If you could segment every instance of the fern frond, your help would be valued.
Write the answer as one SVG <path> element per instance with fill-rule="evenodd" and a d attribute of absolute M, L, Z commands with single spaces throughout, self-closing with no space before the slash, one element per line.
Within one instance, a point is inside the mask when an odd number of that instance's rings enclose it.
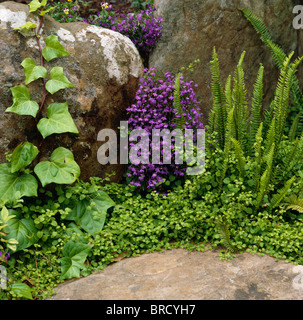
<path fill-rule="evenodd" d="M 287 117 L 289 110 L 289 99 L 292 80 L 296 70 L 299 63 L 298 61 L 290 65 L 290 61 L 294 53 L 293 51 L 287 58 L 284 62 L 280 75 L 275 93 L 274 104 L 274 115 L 276 119 L 276 145 L 280 142 L 285 129 L 285 125 Z"/>
<path fill-rule="evenodd" d="M 248 9 L 240 9 L 243 13 L 246 19 L 251 23 L 253 27 L 257 32 L 257 33 L 261 35 L 261 39 L 269 48 L 273 58 L 275 62 L 279 69 L 283 69 L 283 63 L 287 57 L 282 48 L 272 42 L 272 40 L 267 28 L 260 18 L 255 15 Z M 298 84 L 298 80 L 295 76 L 292 83 L 291 88 L 295 102 L 300 106 L 303 106 L 303 96 Z"/>
<path fill-rule="evenodd" d="M 248 119 L 247 106 L 247 93 L 245 85 L 244 77 L 243 62 L 246 52 L 244 51 L 241 56 L 238 64 L 234 74 L 234 86 L 232 94 L 233 105 L 235 109 L 234 113 L 235 135 L 235 139 L 238 140 L 243 149 L 244 142 L 247 132 L 247 126 L 246 124 Z"/>
<path fill-rule="evenodd" d="M 256 201 L 255 211 L 257 211 L 259 208 L 263 200 L 265 194 L 267 181 L 268 179 L 268 170 L 266 169 L 261 177 L 259 185 L 260 185 L 259 190 Z"/>
<path fill-rule="evenodd" d="M 225 137 L 225 141 L 223 159 L 223 167 L 222 172 L 220 176 L 219 186 L 218 193 L 219 194 L 221 193 L 223 185 L 223 181 L 225 178 L 226 173 L 228 165 L 228 162 L 231 145 L 232 133 L 233 124 L 234 110 L 234 106 L 228 113 L 227 120 Z"/>
<path fill-rule="evenodd" d="M 251 110 L 252 117 L 251 115 L 250 130 L 250 150 L 253 150 L 252 146 L 254 145 L 257 132 L 258 129 L 260 125 L 261 119 L 261 112 L 263 100 L 263 82 L 264 68 L 262 64 L 259 69 L 257 79 L 254 87 L 253 96 L 253 100 Z"/>
<path fill-rule="evenodd" d="M 253 14 L 249 9 L 245 8 L 244 9 L 240 9 L 240 11 L 242 11 L 245 17 L 252 25 L 258 34 L 259 33 L 265 39 L 271 40 L 271 37 L 267 29 L 267 28 L 260 18 Z"/>
<path fill-rule="evenodd" d="M 301 162 L 301 166 L 302 166 L 302 162 L 303 144 L 303 134 L 300 139 L 301 140 L 296 141 L 292 151 L 286 156 L 283 158 L 285 159 L 284 162 L 285 163 L 284 172 L 285 176 L 286 176 L 292 171 L 295 166 Z"/>
<path fill-rule="evenodd" d="M 225 128 L 227 115 L 225 107 L 225 98 L 224 94 L 223 89 L 220 83 L 219 60 L 215 48 L 213 48 L 213 52 L 211 64 L 211 73 L 212 79 L 211 84 L 212 88 L 213 106 L 213 110 L 215 114 L 213 119 L 213 123 L 214 131 L 218 132 L 219 140 L 219 144 L 222 149 L 224 148 L 225 136 Z"/>
<path fill-rule="evenodd" d="M 295 140 L 295 139 L 297 135 L 299 122 L 301 118 L 302 115 L 301 110 L 296 116 L 292 123 L 292 125 L 291 125 L 288 137 L 290 142 L 296 141 Z"/>
<path fill-rule="evenodd" d="M 266 137 L 264 144 L 264 153 L 265 155 L 269 153 L 271 147 L 275 141 L 275 134 L 276 122 L 275 118 L 273 118 L 267 132 Z"/>
<path fill-rule="evenodd" d="M 229 226 L 227 222 L 225 221 L 223 222 L 221 222 L 217 223 L 217 229 L 220 236 L 223 244 L 229 251 L 234 252 L 236 251 L 234 247 L 233 247 L 231 243 L 230 236 Z"/>
<path fill-rule="evenodd" d="M 239 170 L 240 176 L 244 177 L 245 173 L 245 164 L 246 162 L 244 157 L 244 153 L 243 152 L 240 144 L 236 139 L 232 138 L 231 140 L 234 146 L 235 150 L 235 152 L 238 164 L 238 168 Z"/>
<path fill-rule="evenodd" d="M 282 189 L 278 191 L 278 193 L 273 196 L 270 203 L 270 210 L 272 210 L 278 206 L 285 197 L 286 196 L 294 181 L 295 177 L 295 176 L 293 177 L 287 181 Z"/>
<path fill-rule="evenodd" d="M 286 210 L 292 210 L 300 212 L 298 213 L 303 213 L 303 198 L 300 198 L 295 195 L 291 195 L 287 200 L 285 203 L 282 203 L 287 206 Z"/>
<path fill-rule="evenodd" d="M 232 97 L 231 80 L 231 75 L 229 75 L 226 82 L 225 89 L 226 108 L 227 112 L 232 108 Z"/>
<path fill-rule="evenodd" d="M 181 73 L 178 73 L 175 80 L 174 98 L 174 102 L 173 106 L 176 113 L 175 119 L 176 129 L 179 129 L 183 131 L 185 128 L 185 121 L 181 104 L 180 91 L 180 81 Z"/>
<path fill-rule="evenodd" d="M 267 165 L 266 169 L 263 174 L 260 180 L 260 186 L 259 191 L 257 197 L 257 203 L 255 209 L 256 210 L 258 210 L 262 202 L 265 195 L 267 194 L 268 190 L 268 186 L 269 186 L 272 174 L 272 165 L 274 156 L 275 144 L 273 144 L 266 158 Z"/>
<path fill-rule="evenodd" d="M 262 158 L 262 153 L 261 155 L 262 149 L 262 141 L 263 141 L 262 137 L 263 123 L 261 122 L 258 129 L 256 134 L 254 147 L 255 149 L 255 162 L 256 168 L 254 178 L 255 190 L 257 191 L 259 188 L 259 183 L 261 170 Z"/>

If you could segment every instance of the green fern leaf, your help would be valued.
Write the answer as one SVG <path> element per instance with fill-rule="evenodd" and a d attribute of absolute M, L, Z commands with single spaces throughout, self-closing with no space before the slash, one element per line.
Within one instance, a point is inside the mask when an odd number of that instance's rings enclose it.
<path fill-rule="evenodd" d="M 252 146 L 254 145 L 257 132 L 258 129 L 260 125 L 261 119 L 261 112 L 263 100 L 263 83 L 264 67 L 261 65 L 259 69 L 257 79 L 254 87 L 253 98 L 252 106 L 251 111 L 252 115 L 250 125 L 250 150 L 252 150 Z"/>
<path fill-rule="evenodd" d="M 220 194 L 222 190 L 223 185 L 223 181 L 225 178 L 226 173 L 228 165 L 229 155 L 231 146 L 232 132 L 233 124 L 234 106 L 229 112 L 227 118 L 226 130 L 225 139 L 224 151 L 223 158 L 223 167 L 222 172 L 220 178 L 218 193 Z"/>
<path fill-rule="evenodd" d="M 283 205 L 285 205 L 288 207 L 285 209 L 290 210 L 298 211 L 299 213 L 303 213 L 303 198 L 300 198 L 295 195 L 291 195 Z"/>
<path fill-rule="evenodd" d="M 228 223 L 225 221 L 223 222 L 221 222 L 217 223 L 217 229 L 220 236 L 223 244 L 229 251 L 234 252 L 236 251 L 232 244 L 231 244 L 229 227 Z"/>
<path fill-rule="evenodd" d="M 277 194 L 272 197 L 270 205 L 270 210 L 272 210 L 278 206 L 285 197 L 286 196 L 294 181 L 295 177 L 293 177 L 286 182 L 284 187 L 280 190 L 279 190 Z"/>
<path fill-rule="evenodd" d="M 233 101 L 233 105 L 235 109 L 234 114 L 235 135 L 235 139 L 238 140 L 242 148 L 245 142 L 247 131 L 247 122 L 248 118 L 247 105 L 247 95 L 244 78 L 243 62 L 246 52 L 244 51 L 241 56 L 238 64 L 236 69 L 234 73 L 234 86 L 232 96 Z"/>
<path fill-rule="evenodd" d="M 261 155 L 262 149 L 262 140 L 263 142 L 262 135 L 263 123 L 261 122 L 257 131 L 255 141 L 254 147 L 255 149 L 255 164 L 256 168 L 254 178 L 255 190 L 257 191 L 259 188 L 260 177 L 262 160 L 262 153 Z"/>
<path fill-rule="evenodd" d="M 224 148 L 225 138 L 225 128 L 227 115 L 225 107 L 225 98 L 222 86 L 221 87 L 220 81 L 219 62 L 215 48 L 213 48 L 213 52 L 211 64 L 211 73 L 212 79 L 211 83 L 212 89 L 213 105 L 213 109 L 214 115 L 211 116 L 215 117 L 212 119 L 213 123 L 214 131 L 218 132 L 219 144 L 222 149 Z"/>
<path fill-rule="evenodd" d="M 175 117 L 175 121 L 176 129 L 184 130 L 185 128 L 185 121 L 181 104 L 180 91 L 180 81 L 181 73 L 178 73 L 176 77 L 175 83 L 174 96 L 174 104 L 173 104 L 176 115 Z"/>
<path fill-rule="evenodd" d="M 246 160 L 245 162 L 244 154 L 241 147 L 239 142 L 236 139 L 232 138 L 231 140 L 235 148 L 235 152 L 237 160 L 239 172 L 241 177 L 244 177 L 245 175 L 245 166 Z"/>

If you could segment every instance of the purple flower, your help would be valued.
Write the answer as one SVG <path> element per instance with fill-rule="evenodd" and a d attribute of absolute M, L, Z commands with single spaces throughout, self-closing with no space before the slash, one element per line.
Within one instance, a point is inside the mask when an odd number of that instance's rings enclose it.
<path fill-rule="evenodd" d="M 123 13 L 108 11 L 111 9 L 111 5 L 105 10 L 104 10 L 98 15 L 97 19 L 91 19 L 88 21 L 83 20 L 83 21 L 110 29 L 114 31 L 117 31 L 131 39 L 138 49 L 142 56 L 148 55 L 152 50 L 162 34 L 161 30 L 163 28 L 162 24 L 163 20 L 161 17 L 155 17 L 154 12 L 156 9 L 149 5 L 146 10 L 143 10 L 139 13 L 133 14 L 135 13 L 123 14 Z"/>
<path fill-rule="evenodd" d="M 152 190 L 159 189 L 158 184 L 162 182 L 172 174 L 177 177 L 184 177 L 186 168 L 182 165 L 175 164 L 175 158 L 174 143 L 172 143 L 170 150 L 165 141 L 161 140 L 159 149 L 159 145 L 154 145 L 151 138 L 152 130 L 157 129 L 161 130 L 167 129 L 171 132 L 176 126 L 175 119 L 180 117 L 174 107 L 174 93 L 175 75 L 168 73 L 163 74 L 154 68 L 149 69 L 144 69 L 145 75 L 140 79 L 135 101 L 136 102 L 127 109 L 129 113 L 129 130 L 143 128 L 149 135 L 150 140 L 149 150 L 142 150 L 149 158 L 149 164 L 130 164 L 128 167 L 127 178 L 132 185 L 139 186 L 144 190 Z M 182 77 L 181 81 L 180 92 L 181 104 L 185 121 L 185 128 L 190 129 L 202 129 L 203 125 L 200 119 L 201 117 L 199 103 L 196 98 L 196 95 L 192 87 L 194 85 L 192 81 L 186 83 Z M 159 150 L 161 155 L 159 164 L 152 164 L 152 150 Z M 164 164 L 165 159 L 167 163 L 170 159 L 172 164 Z M 133 141 L 129 147 L 134 145 Z M 166 149 L 162 147 L 166 145 Z"/>

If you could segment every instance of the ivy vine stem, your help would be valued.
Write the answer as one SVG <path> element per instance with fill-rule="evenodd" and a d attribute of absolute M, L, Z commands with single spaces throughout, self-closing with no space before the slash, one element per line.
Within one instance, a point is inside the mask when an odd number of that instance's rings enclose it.
<path fill-rule="evenodd" d="M 35 37 L 39 48 L 40 56 L 40 64 L 43 68 L 44 66 L 44 62 L 43 58 L 42 49 L 40 41 L 40 35 L 39 35 L 44 19 L 42 15 L 40 18 L 40 22 L 35 34 Z M 39 118 L 40 115 L 44 106 L 48 92 L 46 89 L 46 81 L 43 77 L 42 82 L 43 82 L 44 94 L 40 107 L 38 111 L 35 119 L 36 123 L 38 122 Z"/>

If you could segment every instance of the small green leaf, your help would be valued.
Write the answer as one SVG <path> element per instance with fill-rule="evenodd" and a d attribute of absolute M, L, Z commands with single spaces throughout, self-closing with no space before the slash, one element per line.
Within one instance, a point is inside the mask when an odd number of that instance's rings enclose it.
<path fill-rule="evenodd" d="M 60 43 L 58 40 L 58 36 L 53 35 L 49 35 L 45 40 L 46 46 L 42 51 L 43 56 L 47 62 L 51 61 L 51 60 L 56 58 L 65 56 L 69 56 L 69 54 Z"/>
<path fill-rule="evenodd" d="M 79 278 L 80 276 L 80 269 L 84 268 L 84 263 L 86 259 L 88 254 L 92 247 L 91 245 L 75 242 L 69 241 L 63 246 L 62 253 L 64 257 L 60 259 L 61 263 L 61 271 L 62 273 L 61 277 L 62 279 Z"/>
<path fill-rule="evenodd" d="M 39 15 L 42 16 L 43 16 L 50 11 L 56 8 L 58 6 L 53 6 L 55 7 L 51 7 L 47 9 L 40 12 Z"/>
<path fill-rule="evenodd" d="M 36 64 L 34 60 L 30 58 L 25 58 L 21 64 L 24 68 L 25 76 L 26 76 L 26 80 L 25 84 L 28 84 L 40 78 L 45 78 L 47 75 L 47 71 L 44 67 L 40 66 L 36 66 Z"/>
<path fill-rule="evenodd" d="M 41 4 L 40 1 L 36 0 L 32 0 L 29 4 L 30 9 L 29 12 L 34 12 L 38 10 L 40 8 L 45 6 L 47 2 L 47 0 L 42 0 Z"/>
<path fill-rule="evenodd" d="M 13 28 L 16 29 L 28 29 L 26 30 L 31 29 L 37 28 L 35 27 L 38 26 L 34 23 L 27 21 L 29 22 L 27 22 L 23 25 L 19 27 Z"/>
<path fill-rule="evenodd" d="M 54 103 L 48 106 L 47 113 L 48 118 L 42 118 L 37 125 L 38 129 L 44 138 L 56 133 L 58 134 L 67 132 L 74 133 L 79 133 L 77 128 L 68 110 L 68 103 Z"/>
<path fill-rule="evenodd" d="M 30 101 L 30 93 L 28 88 L 22 85 L 11 88 L 11 90 L 13 97 L 13 105 L 5 110 L 7 111 L 5 112 L 12 112 L 21 115 L 30 115 L 34 117 L 36 117 L 39 108 L 38 104 L 34 101 Z"/>
<path fill-rule="evenodd" d="M 27 285 L 23 283 L 19 282 L 16 282 L 11 285 L 11 291 L 14 296 L 28 299 L 32 300 L 33 299 L 31 291 L 31 288 Z"/>
<path fill-rule="evenodd" d="M 61 67 L 54 67 L 50 72 L 50 79 L 46 84 L 46 88 L 49 93 L 53 94 L 62 89 L 70 88 L 74 86 L 66 77 L 63 72 L 63 68 Z"/>
<path fill-rule="evenodd" d="M 11 173 L 11 164 L 7 163 L 2 163 L 4 164 L 0 164 L 0 198 L 4 203 L 7 201 L 13 201 L 18 200 L 17 197 L 18 191 L 21 197 L 25 196 L 29 197 L 33 197 L 37 196 L 38 183 L 34 176 L 27 174 L 20 175 L 17 173 Z"/>
<path fill-rule="evenodd" d="M 52 183 L 61 184 L 72 184 L 79 177 L 81 172 L 78 164 L 74 161 L 74 157 L 71 151 L 61 147 L 60 147 L 53 151 L 50 161 L 43 161 L 38 164 L 34 169 L 34 171 L 40 180 L 43 187 L 48 184 Z"/>
<path fill-rule="evenodd" d="M 19 171 L 23 169 L 32 163 L 33 160 L 35 159 L 39 152 L 38 148 L 32 144 L 28 142 L 24 142 L 26 143 L 21 144 L 17 147 L 15 149 L 12 155 L 11 166 L 11 172 L 13 173 Z"/>

